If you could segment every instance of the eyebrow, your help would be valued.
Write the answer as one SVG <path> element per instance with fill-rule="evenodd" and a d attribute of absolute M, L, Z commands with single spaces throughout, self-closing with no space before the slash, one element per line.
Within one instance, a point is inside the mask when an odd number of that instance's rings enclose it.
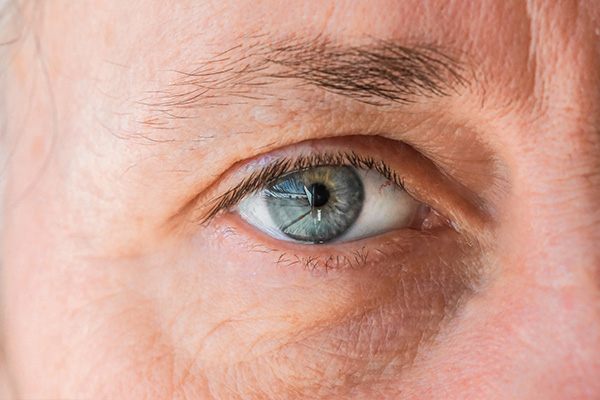
<path fill-rule="evenodd" d="M 363 45 L 344 45 L 320 36 L 309 40 L 293 37 L 271 41 L 259 36 L 249 42 L 242 37 L 240 44 L 216 55 L 201 63 L 191 71 L 175 71 L 179 77 L 163 89 L 153 92 L 152 99 L 141 102 L 170 117 L 184 117 L 182 111 L 198 107 L 213 107 L 263 100 L 273 95 L 268 89 L 284 81 L 291 83 L 295 89 L 316 88 L 370 105 L 381 106 L 397 103 L 404 104 L 413 103 L 426 98 L 449 96 L 468 84 L 465 64 L 438 46 L 421 44 L 411 46 L 393 41 L 373 40 Z"/>

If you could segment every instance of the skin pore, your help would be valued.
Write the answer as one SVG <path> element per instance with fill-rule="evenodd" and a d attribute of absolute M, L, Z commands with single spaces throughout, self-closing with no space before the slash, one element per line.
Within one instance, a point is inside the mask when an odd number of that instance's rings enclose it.
<path fill-rule="evenodd" d="M 2 238 L 2 335 L 14 398 L 340 399 L 597 399 L 600 395 L 600 258 L 598 226 L 600 218 L 600 6 L 595 1 L 466 1 L 444 2 L 408 0 L 278 2 L 274 1 L 78 1 L 54 0 L 50 2 L 16 2 L 20 40 L 10 46 L 3 76 L 5 114 L 3 146 L 10 150 L 6 165 Z M 229 198 L 245 179 L 277 161 L 336 151 L 382 162 L 397 174 L 407 192 L 427 210 L 417 224 L 350 241 L 311 245 L 275 239 L 241 218 Z"/>

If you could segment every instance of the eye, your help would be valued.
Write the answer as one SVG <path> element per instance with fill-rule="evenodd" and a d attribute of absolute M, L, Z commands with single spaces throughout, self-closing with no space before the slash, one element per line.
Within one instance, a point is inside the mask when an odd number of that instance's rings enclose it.
<path fill-rule="evenodd" d="M 361 169 L 350 165 L 319 165 L 289 172 L 267 183 L 266 187 L 247 196 L 239 203 L 237 210 L 244 220 L 276 239 L 317 244 L 332 242 L 348 241 L 376 235 L 390 230 L 410 227 L 423 204 L 416 201 L 398 184 L 378 171 Z"/>

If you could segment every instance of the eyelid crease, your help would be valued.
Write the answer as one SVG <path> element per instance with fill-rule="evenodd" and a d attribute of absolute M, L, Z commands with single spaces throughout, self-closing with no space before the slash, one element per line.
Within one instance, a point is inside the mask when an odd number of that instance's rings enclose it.
<path fill-rule="evenodd" d="M 208 201 L 209 208 L 204 217 L 200 218 L 201 223 L 207 223 L 221 211 L 230 209 L 237 205 L 245 196 L 262 189 L 270 182 L 289 172 L 325 165 L 350 165 L 363 170 L 373 170 L 378 172 L 405 191 L 404 183 L 402 178 L 382 160 L 376 161 L 373 157 L 359 155 L 355 151 L 334 153 L 330 152 L 318 153 L 290 158 L 282 158 L 252 173 L 238 184 L 213 200 Z"/>

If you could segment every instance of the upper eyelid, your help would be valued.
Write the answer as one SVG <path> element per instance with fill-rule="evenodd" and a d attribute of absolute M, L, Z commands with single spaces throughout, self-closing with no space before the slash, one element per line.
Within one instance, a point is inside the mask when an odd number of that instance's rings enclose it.
<path fill-rule="evenodd" d="M 384 160 L 391 170 L 400 172 L 399 185 L 416 200 L 428 206 L 440 215 L 450 221 L 458 232 L 468 232 L 476 240 L 487 232 L 488 223 L 493 223 L 494 217 L 491 213 L 494 209 L 487 199 L 458 180 L 442 166 L 435 162 L 416 147 L 406 142 L 377 135 L 373 136 L 355 135 L 319 138 L 290 144 L 243 160 L 239 160 L 218 176 L 214 183 L 198 193 L 174 214 L 174 220 L 187 215 L 192 216 L 189 222 L 195 225 L 208 223 L 222 211 L 230 211 L 248 194 L 255 190 L 264 188 L 270 180 L 292 170 L 306 167 L 306 155 L 312 155 L 313 161 L 316 154 L 326 154 L 355 153 L 360 156 Z M 235 189 L 246 182 L 245 191 Z M 295 164 L 294 160 L 302 159 L 304 153 L 304 161 Z"/>
<path fill-rule="evenodd" d="M 354 152 L 318 152 L 308 155 L 297 156 L 293 158 L 282 158 L 254 172 L 221 195 L 211 201 L 212 205 L 201 219 L 202 222 L 208 222 L 221 211 L 230 209 L 236 205 L 246 196 L 255 191 L 262 189 L 269 182 L 286 173 L 320 165 L 351 165 L 357 168 L 368 170 L 375 170 L 400 187 L 404 190 L 404 184 L 403 180 L 394 169 L 390 168 L 383 160 L 377 160 L 373 157 L 360 155 Z"/>

